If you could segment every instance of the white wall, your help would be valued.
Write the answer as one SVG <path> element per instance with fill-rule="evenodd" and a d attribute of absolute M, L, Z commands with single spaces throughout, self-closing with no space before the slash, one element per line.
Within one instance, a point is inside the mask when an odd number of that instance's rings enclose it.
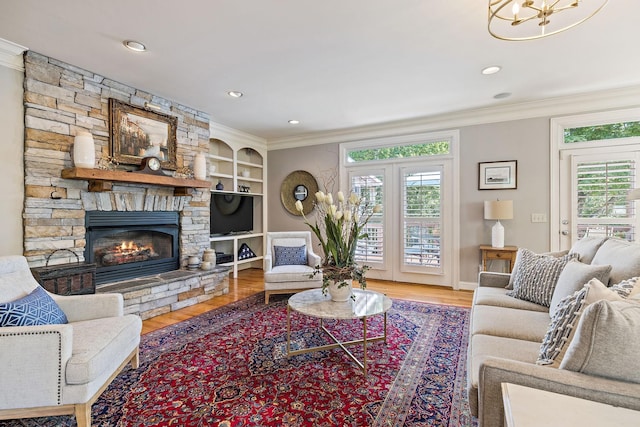
<path fill-rule="evenodd" d="M 0 119 L 0 157 L 1 165 L 0 194 L 2 194 L 2 201 L 0 205 L 0 216 L 2 223 L 0 230 L 0 255 L 21 255 L 23 251 L 23 236 L 22 213 L 24 194 L 24 174 L 23 151 L 24 129 L 23 98 L 23 72 L 0 65 Z"/>

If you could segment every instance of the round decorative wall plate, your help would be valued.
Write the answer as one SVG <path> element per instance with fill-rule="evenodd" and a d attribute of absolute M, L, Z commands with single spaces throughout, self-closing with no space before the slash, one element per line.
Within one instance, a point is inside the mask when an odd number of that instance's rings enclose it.
<path fill-rule="evenodd" d="M 281 201 L 285 209 L 290 213 L 299 216 L 302 214 L 296 210 L 295 205 L 296 201 L 301 201 L 305 216 L 314 210 L 315 204 L 315 194 L 318 190 L 318 185 L 316 179 L 308 172 L 302 170 L 298 170 L 289 174 L 283 181 L 281 187 Z"/>

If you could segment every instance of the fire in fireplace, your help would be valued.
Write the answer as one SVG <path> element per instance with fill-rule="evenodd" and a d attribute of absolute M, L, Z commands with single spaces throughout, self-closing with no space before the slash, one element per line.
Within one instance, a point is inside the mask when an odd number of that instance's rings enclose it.
<path fill-rule="evenodd" d="M 88 262 L 96 264 L 96 285 L 171 271 L 179 268 L 178 229 L 178 212 L 121 212 L 91 211 L 86 213 L 87 244 L 85 251 L 85 258 Z"/>

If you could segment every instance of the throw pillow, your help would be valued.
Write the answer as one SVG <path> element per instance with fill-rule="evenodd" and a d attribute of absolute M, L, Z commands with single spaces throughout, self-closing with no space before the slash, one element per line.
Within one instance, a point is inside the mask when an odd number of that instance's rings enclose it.
<path fill-rule="evenodd" d="M 583 288 L 564 298 L 560 301 L 541 345 L 540 352 L 536 363 L 540 365 L 550 365 L 558 368 L 572 338 L 577 324 L 584 308 L 593 303 L 601 300 L 620 301 L 629 293 L 625 286 L 608 288 L 603 283 L 596 279 L 591 279 Z"/>
<path fill-rule="evenodd" d="M 274 246 L 274 266 L 289 265 L 307 265 L 307 256 L 306 245 L 296 247 L 290 246 Z"/>
<path fill-rule="evenodd" d="M 640 276 L 640 244 L 629 242 L 625 240 L 614 238 L 608 238 L 602 245 L 596 253 L 591 264 L 596 265 L 611 265 L 612 269 L 610 273 L 609 284 L 613 284 L 618 283 L 627 278 Z"/>
<path fill-rule="evenodd" d="M 26 326 L 56 324 L 66 324 L 68 321 L 64 313 L 44 289 L 38 285 L 31 293 L 26 296 L 11 302 L 0 304 L 0 326 L 4 327 L 11 326 Z"/>
<path fill-rule="evenodd" d="M 550 317 L 553 318 L 560 300 L 565 297 L 572 294 L 583 287 L 590 279 L 595 278 L 604 283 L 608 283 L 609 273 L 611 269 L 611 265 L 601 265 L 601 266 L 585 264 L 576 260 L 571 260 L 566 265 L 560 274 L 555 288 L 552 295 L 549 313 Z"/>
<path fill-rule="evenodd" d="M 584 310 L 574 336 L 561 363 L 560 368 L 592 375 L 631 382 L 640 383 L 640 337 L 637 333 L 640 329 L 640 304 L 627 301 L 612 302 L 603 300 L 592 304 Z"/>
<path fill-rule="evenodd" d="M 607 237 L 585 236 L 583 238 L 575 242 L 571 248 L 569 253 L 574 253 L 578 254 L 580 261 L 586 264 L 591 264 L 592 261 L 596 253 L 602 244 L 608 239 Z"/>
<path fill-rule="evenodd" d="M 513 288 L 513 284 L 515 275 L 518 270 L 520 262 L 521 257 L 520 256 L 521 251 L 517 251 L 516 257 L 511 273 L 508 284 L 505 289 L 512 290 Z M 540 255 L 556 257 L 557 258 L 561 257 L 569 253 L 569 250 L 561 250 L 563 251 L 558 251 L 541 253 Z"/>
<path fill-rule="evenodd" d="M 561 257 L 556 257 L 536 254 L 528 249 L 519 249 L 518 254 L 520 262 L 513 281 L 513 290 L 509 291 L 507 295 L 520 299 L 532 302 L 548 307 L 550 306 L 552 295 L 561 272 L 569 260 L 576 258 L 578 254 L 568 254 Z"/>

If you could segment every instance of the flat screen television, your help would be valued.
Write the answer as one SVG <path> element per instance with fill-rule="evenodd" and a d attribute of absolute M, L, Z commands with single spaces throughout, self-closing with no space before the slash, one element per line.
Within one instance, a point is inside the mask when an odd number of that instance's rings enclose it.
<path fill-rule="evenodd" d="M 253 196 L 233 194 L 212 194 L 210 209 L 210 231 L 211 235 L 223 235 L 227 234 L 249 232 L 253 230 Z"/>

